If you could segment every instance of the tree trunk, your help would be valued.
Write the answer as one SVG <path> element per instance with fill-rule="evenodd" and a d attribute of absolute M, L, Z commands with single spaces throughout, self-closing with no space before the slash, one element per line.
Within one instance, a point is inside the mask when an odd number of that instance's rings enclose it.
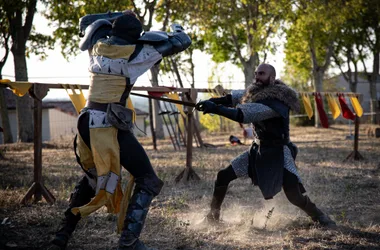
<path fill-rule="evenodd" d="M 11 131 L 7 106 L 5 96 L 5 89 L 1 88 L 0 89 L 0 109 L 1 117 L 3 132 L 2 131 L 3 137 L 3 143 L 13 143 L 13 139 Z"/>
<path fill-rule="evenodd" d="M 18 128 L 17 141 L 26 142 L 33 142 L 33 121 L 32 116 L 31 103 L 29 95 L 25 95 L 22 97 L 16 97 L 16 105 Z M 16 81 L 28 81 L 28 77 L 25 52 L 25 46 L 20 46 L 16 49 L 12 49 L 14 59 L 15 71 L 15 75 Z"/>
<path fill-rule="evenodd" d="M 372 124 L 376 124 L 377 122 L 377 117 L 375 113 L 376 113 L 378 109 L 377 92 L 376 83 L 377 85 L 378 76 L 380 67 L 379 62 L 380 56 L 379 52 L 375 52 L 374 54 L 373 63 L 373 67 L 371 79 L 369 83 L 370 85 L 370 94 L 371 98 L 370 105 L 370 112 L 372 113 L 371 118 L 371 122 Z"/>
<path fill-rule="evenodd" d="M 26 43 L 32 29 L 33 20 L 36 9 L 37 0 L 26 1 L 25 5 L 17 5 L 12 6 L 7 3 L 6 8 L 12 42 L 11 52 L 12 52 L 14 59 L 15 77 L 16 81 L 28 81 L 28 77 L 26 59 Z M 31 101 L 28 95 L 22 97 L 16 98 L 16 107 L 18 127 L 18 136 L 17 140 L 23 142 L 32 142 L 34 137 L 31 105 Z"/>
<path fill-rule="evenodd" d="M 319 71 L 315 71 L 313 72 L 314 84 L 314 88 L 315 92 L 322 92 L 323 90 L 323 81 L 324 71 L 320 70 Z M 315 127 L 320 127 L 319 114 L 318 112 L 317 105 L 315 105 L 314 115 L 315 119 Z"/>
<path fill-rule="evenodd" d="M 251 84 L 253 83 L 254 79 L 254 74 L 257 64 L 256 66 L 255 60 L 250 60 L 253 62 L 247 62 L 246 64 L 242 64 L 244 65 L 243 73 L 244 71 L 245 83 L 245 88 L 246 88 Z"/>
<path fill-rule="evenodd" d="M 150 125 L 153 126 L 154 126 L 157 140 L 158 139 L 164 139 L 165 135 L 164 134 L 163 123 L 162 119 L 159 115 L 159 101 L 153 101 L 153 122 L 155 123 Z M 158 81 L 159 65 L 155 65 L 150 69 L 152 76 L 151 83 L 153 87 L 158 87 Z"/>

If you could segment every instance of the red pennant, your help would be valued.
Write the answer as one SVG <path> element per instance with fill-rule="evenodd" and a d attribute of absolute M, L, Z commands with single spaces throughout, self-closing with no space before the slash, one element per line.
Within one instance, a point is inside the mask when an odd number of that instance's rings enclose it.
<path fill-rule="evenodd" d="M 161 96 L 168 93 L 166 92 L 162 92 L 156 91 L 158 92 L 154 91 L 148 91 L 148 95 L 156 97 L 163 97 Z M 175 87 L 162 86 L 160 87 L 170 88 L 168 89 L 173 90 L 177 89 Z"/>
<path fill-rule="evenodd" d="M 148 95 L 155 97 L 163 97 L 161 96 L 167 93 L 163 92 L 160 92 L 148 91 Z"/>
<path fill-rule="evenodd" d="M 338 94 L 338 99 L 342 110 L 342 114 L 344 118 L 348 119 L 355 120 L 355 116 L 351 110 L 349 108 L 347 104 L 343 94 Z"/>
<path fill-rule="evenodd" d="M 322 127 L 327 128 L 329 127 L 328 120 L 328 118 L 325 112 L 323 107 L 323 103 L 322 98 L 320 93 L 315 93 L 315 100 L 317 107 L 318 112 L 321 124 L 322 124 Z"/>

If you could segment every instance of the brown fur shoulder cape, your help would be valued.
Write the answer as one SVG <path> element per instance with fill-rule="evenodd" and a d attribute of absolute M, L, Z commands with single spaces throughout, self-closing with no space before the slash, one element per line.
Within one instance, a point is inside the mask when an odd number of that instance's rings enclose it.
<path fill-rule="evenodd" d="M 242 103 L 250 103 L 255 102 L 266 99 L 277 99 L 281 101 L 289 107 L 293 111 L 297 113 L 300 111 L 300 105 L 297 92 L 293 89 L 280 80 L 275 80 L 274 83 L 265 86 L 261 86 L 256 84 L 251 84 L 247 89 L 242 99 Z"/>

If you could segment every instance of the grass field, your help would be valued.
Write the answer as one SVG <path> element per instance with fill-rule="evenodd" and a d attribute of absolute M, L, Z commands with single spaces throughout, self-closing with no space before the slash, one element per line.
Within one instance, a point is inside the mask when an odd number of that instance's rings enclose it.
<path fill-rule="evenodd" d="M 185 148 L 181 151 L 174 151 L 169 141 L 159 141 L 159 150 L 154 152 L 148 139 L 141 140 L 159 177 L 164 181 L 165 185 L 160 195 L 153 201 L 141 239 L 149 246 L 159 249 L 179 249 L 183 250 L 200 249 L 380 249 L 380 139 L 365 136 L 365 125 L 361 126 L 359 146 L 359 151 L 365 159 L 361 161 L 343 161 L 353 150 L 353 141 L 345 138 L 349 133 L 349 127 L 342 125 L 327 129 L 293 127 L 290 138 L 298 145 L 300 151 L 297 158 L 297 164 L 308 195 L 321 209 L 329 214 L 338 224 L 337 229 L 325 229 L 313 224 L 306 214 L 290 204 L 282 192 L 272 200 L 264 201 L 258 188 L 251 185 L 249 179 L 239 179 L 231 183 L 222 210 L 223 225 L 211 226 L 201 222 L 207 212 L 211 198 L 213 185 L 217 171 L 227 166 L 232 159 L 249 147 L 247 146 L 231 146 L 227 144 L 229 134 L 204 135 L 204 141 L 217 146 L 216 148 L 194 149 L 193 156 L 194 171 L 201 177 L 201 181 L 175 184 L 174 178 L 185 168 L 186 157 Z M 43 176 L 44 184 L 56 198 L 55 205 L 49 205 L 45 200 L 25 206 L 19 204 L 33 181 L 33 144 L 6 144 L 5 159 L 0 161 L 0 249 L 51 249 L 50 242 L 54 236 L 68 203 L 69 195 L 82 174 L 73 154 L 70 139 L 57 142 L 47 142 L 43 150 Z M 103 208 L 81 221 L 69 243 L 68 249 L 117 249 L 118 236 L 115 232 L 117 219 L 115 215 L 107 214 Z M 268 217 L 269 211 L 273 211 L 272 215 Z M 0 149 L 4 149 L 4 145 L 0 145 Z"/>

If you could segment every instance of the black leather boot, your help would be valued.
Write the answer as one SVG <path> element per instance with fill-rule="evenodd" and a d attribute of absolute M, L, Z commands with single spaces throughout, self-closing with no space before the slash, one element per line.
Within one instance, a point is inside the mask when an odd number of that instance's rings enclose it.
<path fill-rule="evenodd" d="M 65 217 L 61 223 L 61 227 L 56 234 L 54 240 L 53 238 L 52 244 L 53 244 L 63 249 L 65 249 L 67 245 L 69 239 L 75 229 L 77 224 L 81 218 L 81 216 L 79 215 L 75 215 L 71 212 L 71 208 L 69 208 L 69 209 L 65 211 Z"/>
<path fill-rule="evenodd" d="M 217 186 L 215 182 L 215 186 L 209 212 L 206 217 L 207 221 L 212 223 L 220 221 L 220 212 L 221 206 L 225 197 L 228 187 L 229 186 Z"/>
<path fill-rule="evenodd" d="M 139 239 L 141 232 L 143 228 L 148 211 L 154 195 L 149 193 L 142 189 L 138 189 L 132 196 L 128 207 L 123 229 L 119 242 L 118 250 L 153 250 L 145 246 Z"/>
<path fill-rule="evenodd" d="M 335 227 L 336 225 L 336 223 L 327 215 L 317 208 L 315 204 L 306 196 L 306 205 L 302 208 L 301 206 L 301 209 L 307 213 L 311 218 L 313 221 L 318 223 L 323 226 L 328 227 Z"/>
<path fill-rule="evenodd" d="M 69 208 L 64 213 L 65 217 L 61 223 L 61 227 L 56 234 L 55 238 L 53 239 L 52 244 L 56 245 L 62 249 L 66 248 L 68 241 L 71 235 L 74 231 L 81 217 L 80 215 L 75 215 L 70 211 L 74 207 L 79 207 L 84 205 L 90 202 L 93 197 L 95 196 L 95 192 L 89 184 L 87 177 L 83 177 L 80 181 L 76 186 L 70 198 Z"/>

